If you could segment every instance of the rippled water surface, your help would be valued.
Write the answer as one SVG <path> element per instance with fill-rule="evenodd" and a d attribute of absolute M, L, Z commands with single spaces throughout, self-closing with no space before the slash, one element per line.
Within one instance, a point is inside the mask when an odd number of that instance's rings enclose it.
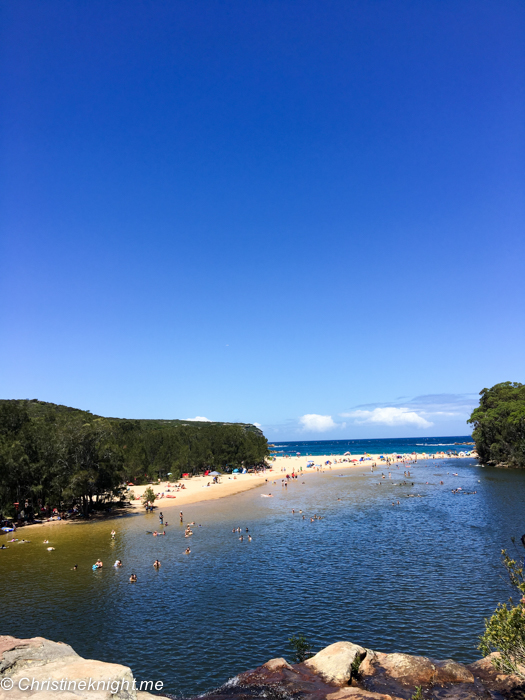
<path fill-rule="evenodd" d="M 32 544 L 11 544 L 8 550 L 0 551 L 1 633 L 22 637 L 43 636 L 71 644 L 80 655 L 130 665 L 138 679 L 162 680 L 168 693 L 195 693 L 220 684 L 233 675 L 276 656 L 289 655 L 287 640 L 294 632 L 303 632 L 316 649 L 343 638 L 382 651 L 402 651 L 470 661 L 479 656 L 476 647 L 484 619 L 510 593 L 499 562 L 499 551 L 525 532 L 525 472 L 482 468 L 467 460 L 420 463 L 411 469 L 413 486 L 401 486 L 403 468 L 392 470 L 392 480 L 363 470 L 333 470 L 299 479 L 286 489 L 273 484 L 233 497 L 183 507 L 185 520 L 198 522 L 192 538 L 185 540 L 176 507 L 164 510 L 167 536 L 155 538 L 145 532 L 158 528 L 158 514 L 133 516 L 108 522 L 32 528 L 22 533 Z M 254 540 L 240 542 L 232 527 L 248 527 Z M 324 516 L 312 523 L 291 509 Z M 104 562 L 104 570 L 93 572 L 90 567 L 99 556 Z M 474 495 L 453 495 L 450 489 L 460 487 Z M 132 570 L 139 576 L 137 585 L 127 582 Z M 157 573 L 151 565 L 157 556 L 163 564 Z M 125 565 L 118 571 L 111 566 L 118 557 Z M 46 552 L 45 537 L 57 550 Z M 109 539 L 112 526 L 117 530 L 116 542 Z M 193 552 L 187 557 L 183 553 L 189 541 Z M 261 498 L 261 494 L 271 492 L 274 498 Z M 407 494 L 420 494 L 422 498 L 407 498 Z"/>

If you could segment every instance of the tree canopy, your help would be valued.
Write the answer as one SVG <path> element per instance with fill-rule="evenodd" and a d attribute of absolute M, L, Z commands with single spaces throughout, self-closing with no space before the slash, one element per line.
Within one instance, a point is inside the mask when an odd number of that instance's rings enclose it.
<path fill-rule="evenodd" d="M 85 513 L 119 496 L 126 482 L 143 483 L 165 478 L 176 480 L 184 472 L 195 474 L 207 467 L 222 468 L 259 465 L 263 462 L 268 453 L 267 441 L 262 432 L 253 425 L 171 420 L 130 420 L 100 417 L 86 411 L 39 401 L 0 400 L 0 511 L 7 515 L 13 515 L 15 502 L 30 517 L 44 506 L 62 508 L 75 504 Z"/>
<path fill-rule="evenodd" d="M 503 465 L 511 467 L 525 468 L 525 385 L 515 382 L 505 382 L 494 385 L 491 389 L 484 388 L 480 393 L 480 405 L 473 412 L 468 422 L 474 425 L 473 437 L 480 460 L 485 464 Z"/>

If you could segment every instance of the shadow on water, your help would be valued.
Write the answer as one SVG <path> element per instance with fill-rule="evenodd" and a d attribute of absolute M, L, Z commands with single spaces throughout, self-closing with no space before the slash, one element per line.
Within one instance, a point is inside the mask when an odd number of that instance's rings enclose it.
<path fill-rule="evenodd" d="M 158 529 L 157 513 L 107 522 L 26 530 L 32 544 L 14 545 L 0 553 L 3 633 L 24 637 L 44 636 L 71 644 L 80 655 L 130 665 L 138 679 L 164 681 L 166 692 L 192 694 L 220 685 L 229 677 L 276 656 L 289 655 L 287 640 L 294 632 L 303 632 L 317 649 L 342 638 L 384 651 L 401 651 L 470 661 L 480 656 L 475 647 L 485 619 L 510 594 L 499 563 L 500 550 L 525 531 L 522 505 L 525 501 L 525 473 L 481 468 L 466 460 L 411 467 L 410 487 L 402 485 L 403 469 L 371 473 L 357 469 L 341 480 L 337 469 L 298 480 L 285 489 L 278 482 L 234 497 L 183 507 L 186 520 L 196 521 L 193 537 L 186 539 L 178 520 L 178 507 L 164 508 L 167 536 L 154 538 L 145 531 Z M 104 570 L 92 571 L 91 566 L 99 556 L 104 562 Z M 459 487 L 475 495 L 453 495 L 450 490 Z M 244 542 L 231 530 L 239 525 L 244 531 Z M 117 557 L 124 562 L 122 570 L 111 567 Z M 156 557 L 163 563 L 159 572 L 151 566 Z M 131 571 L 137 573 L 138 583 L 128 583 Z M 57 550 L 46 552 L 45 537 Z M 109 539 L 112 526 L 117 530 L 117 540 Z M 188 557 L 183 552 L 189 542 L 192 552 Z M 315 512 L 324 519 L 309 522 Z M 274 498 L 261 498 L 261 494 L 271 492 Z M 247 526 L 254 541 L 246 539 Z"/>

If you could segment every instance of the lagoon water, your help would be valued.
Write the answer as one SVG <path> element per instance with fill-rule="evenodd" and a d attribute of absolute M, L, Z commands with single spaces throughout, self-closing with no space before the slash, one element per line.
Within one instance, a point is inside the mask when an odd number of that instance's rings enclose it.
<path fill-rule="evenodd" d="M 383 480 L 366 469 L 327 471 L 300 479 L 286 489 L 272 484 L 232 497 L 184 507 L 185 521 L 197 521 L 192 539 L 185 539 L 178 518 L 178 507 L 163 510 L 169 524 L 166 537 L 154 538 L 145 531 L 158 528 L 158 514 L 138 515 L 105 522 L 33 528 L 23 534 L 32 544 L 11 544 L 8 550 L 0 551 L 1 633 L 22 637 L 41 636 L 71 644 L 80 655 L 130 665 L 139 680 L 162 680 L 168 693 L 190 695 L 222 684 L 227 678 L 276 656 L 289 655 L 287 640 L 296 631 L 304 634 L 317 649 L 343 638 L 381 651 L 400 651 L 470 661 L 480 656 L 475 647 L 485 619 L 510 593 L 500 562 L 500 550 L 525 533 L 525 472 L 482 468 L 472 460 L 443 460 L 411 466 L 413 487 L 394 485 L 403 480 L 403 468 L 391 470 L 393 478 Z M 232 527 L 249 528 L 254 540 L 240 542 Z M 291 512 L 292 508 L 324 517 L 312 523 Z M 475 495 L 453 495 L 450 490 L 459 486 Z M 90 567 L 99 556 L 105 569 L 93 572 Z M 127 582 L 132 570 L 139 576 L 137 585 Z M 163 563 L 158 573 L 151 565 L 157 556 Z M 122 570 L 111 567 L 116 558 L 123 559 Z M 46 552 L 45 537 L 57 550 Z M 116 542 L 109 539 L 112 526 L 117 530 Z M 193 553 L 182 554 L 189 541 Z M 407 493 L 420 494 L 422 498 L 406 498 Z M 272 491 L 274 498 L 260 497 Z"/>

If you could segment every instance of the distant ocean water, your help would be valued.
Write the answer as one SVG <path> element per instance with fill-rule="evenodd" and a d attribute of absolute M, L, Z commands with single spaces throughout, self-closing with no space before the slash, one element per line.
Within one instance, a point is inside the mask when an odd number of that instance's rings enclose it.
<path fill-rule="evenodd" d="M 455 443 L 472 443 L 472 436 L 466 436 L 452 436 L 423 438 L 419 437 L 407 438 L 394 438 L 359 440 L 339 440 L 333 441 L 327 440 L 288 442 L 273 442 L 269 450 L 282 454 L 294 455 L 299 452 L 303 455 L 343 455 L 346 451 L 355 454 L 362 454 L 366 452 L 371 454 L 425 452 L 429 453 L 453 451 L 470 450 L 473 446 L 462 446 Z"/>

